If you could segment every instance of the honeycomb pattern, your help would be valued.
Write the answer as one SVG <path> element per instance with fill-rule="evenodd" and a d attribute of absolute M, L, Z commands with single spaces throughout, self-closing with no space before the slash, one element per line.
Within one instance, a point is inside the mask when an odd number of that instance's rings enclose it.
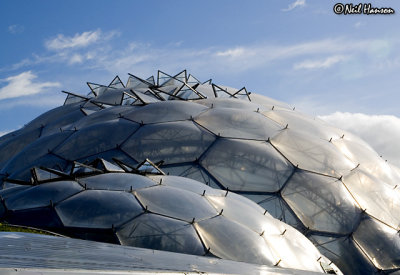
<path fill-rule="evenodd" d="M 65 104 L 40 116 L 21 129 L 0 138 L 0 172 L 5 190 L 12 183 L 30 182 L 32 167 L 48 167 L 67 172 L 75 161 L 86 163 L 100 157 L 114 164 L 116 159 L 133 167 L 148 157 L 167 173 L 200 181 L 212 187 L 232 191 L 250 198 L 275 217 L 293 226 L 313 241 L 324 255 L 333 260 L 345 274 L 388 273 L 400 270 L 400 262 L 396 259 L 400 252 L 400 240 L 397 232 L 400 228 L 400 197 L 398 185 L 400 177 L 400 170 L 386 162 L 365 142 L 351 134 L 296 111 L 286 104 L 263 96 L 248 92 L 246 88 L 236 89 L 215 84 L 210 80 L 202 83 L 184 71 L 172 76 L 158 71 L 157 82 L 153 76 L 144 80 L 131 74 L 125 86 L 117 76 L 108 86 L 88 83 L 91 91 L 86 97 L 67 92 Z M 197 227 L 213 225 L 206 223 Z"/>
<path fill-rule="evenodd" d="M 76 163 L 68 175 L 53 169 L 34 169 L 33 175 L 36 185 L 14 185 L 0 191 L 3 200 L 0 216 L 4 221 L 20 225 L 37 227 L 79 238 L 107 241 L 124 245 L 196 255 L 203 255 L 244 262 L 319 272 L 323 272 L 329 262 L 306 237 L 292 227 L 274 218 L 261 207 L 250 200 L 234 193 L 212 188 L 194 180 L 182 177 L 145 173 L 139 169 L 129 172 L 98 158 L 90 167 Z M 103 169 L 98 169 L 94 163 L 101 163 Z"/>

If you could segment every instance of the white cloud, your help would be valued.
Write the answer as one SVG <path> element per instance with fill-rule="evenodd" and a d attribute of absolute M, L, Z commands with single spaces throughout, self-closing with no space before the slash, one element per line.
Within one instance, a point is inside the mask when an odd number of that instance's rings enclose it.
<path fill-rule="evenodd" d="M 24 27 L 20 25 L 15 24 L 13 25 L 8 26 L 8 32 L 12 34 L 22 33 L 24 31 Z"/>
<path fill-rule="evenodd" d="M 377 153 L 390 162 L 400 167 L 400 118 L 392 115 L 370 115 L 359 113 L 336 112 L 329 115 L 319 117 L 335 126 L 348 131 L 362 138 L 374 148 L 377 152 Z"/>
<path fill-rule="evenodd" d="M 99 41 L 109 40 L 117 34 L 117 32 L 104 33 L 99 29 L 95 31 L 89 31 L 81 33 L 76 33 L 73 37 L 69 36 L 66 36 L 62 34 L 58 34 L 56 38 L 50 39 L 45 42 L 46 48 L 50 50 L 57 50 L 55 51 L 61 50 L 79 48 L 87 47 L 88 46 Z"/>
<path fill-rule="evenodd" d="M 296 0 L 296 1 L 290 4 L 289 4 L 288 8 L 284 9 L 281 10 L 284 11 L 286 11 L 284 12 L 290 11 L 296 8 L 297 7 L 301 7 L 306 5 L 306 1 L 304 0 Z"/>
<path fill-rule="evenodd" d="M 294 64 L 293 68 L 296 70 L 303 69 L 325 69 L 330 67 L 337 63 L 344 61 L 346 58 L 345 56 L 337 55 L 335 56 L 327 57 L 327 58 L 320 60 L 322 59 L 316 60 L 307 60 L 300 63 L 298 63 Z"/>
<path fill-rule="evenodd" d="M 47 88 L 55 87 L 59 87 L 61 83 L 55 82 L 39 82 L 33 81 L 38 77 L 30 71 L 26 71 L 19 74 L 20 75 L 11 76 L 1 81 L 4 82 L 8 82 L 6 85 L 0 88 L 0 100 L 10 98 L 24 97 L 24 96 L 36 94 L 46 91 Z"/>

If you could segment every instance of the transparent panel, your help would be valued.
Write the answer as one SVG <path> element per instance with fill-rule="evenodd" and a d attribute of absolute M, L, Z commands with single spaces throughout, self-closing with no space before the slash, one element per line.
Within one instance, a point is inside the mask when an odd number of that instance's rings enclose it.
<path fill-rule="evenodd" d="M 31 188 L 31 186 L 25 185 L 15 185 L 11 187 L 7 187 L 4 189 L 0 190 L 0 197 L 4 199 L 8 198 L 10 196 L 14 195 L 19 192 L 20 192 L 29 188 Z"/>
<path fill-rule="evenodd" d="M 73 181 L 58 181 L 56 182 L 46 183 L 32 187 L 9 197 L 5 200 L 6 207 L 10 210 L 18 210 L 48 206 L 52 203 L 56 203 L 69 197 L 83 190 L 83 188 L 77 183 Z"/>
<path fill-rule="evenodd" d="M 344 237 L 338 238 L 326 236 L 311 235 L 310 238 L 319 250 L 323 254 L 336 264 L 343 273 L 344 274 L 355 274 L 360 275 L 369 274 L 373 274 L 377 271 L 372 264 L 368 259 L 359 249 L 352 239 L 348 237 Z"/>
<path fill-rule="evenodd" d="M 126 192 L 116 191 L 88 190 L 80 193 L 62 202 L 55 207 L 58 214 L 65 226 L 74 227 L 99 228 L 112 228 L 113 224 L 115 226 L 122 224 L 143 212 L 143 209 L 132 194 Z"/>
<path fill-rule="evenodd" d="M 47 155 L 49 151 L 51 151 L 69 137 L 73 132 L 63 132 L 59 133 L 37 139 L 37 140 L 26 147 L 22 151 L 9 161 L 7 165 L 4 167 L 4 171 L 10 174 L 22 169 L 27 170 L 32 167 L 35 166 L 39 167 L 38 160 L 39 158 Z"/>
<path fill-rule="evenodd" d="M 344 133 L 344 131 L 333 127 L 327 124 L 322 121 L 298 112 L 290 110 L 276 110 L 272 110 L 261 112 L 266 116 L 275 121 L 284 127 L 287 125 L 291 129 L 305 132 L 310 135 L 327 140 L 340 138 Z"/>
<path fill-rule="evenodd" d="M 16 155 L 24 149 L 25 147 L 34 142 L 39 138 L 41 131 L 41 129 L 36 129 L 34 130 L 25 132 L 3 143 L 0 143 L 0 168 L 7 163 L 8 160 Z"/>
<path fill-rule="evenodd" d="M 216 190 L 210 187 L 195 180 L 190 179 L 179 176 L 151 176 L 150 178 L 155 182 L 164 185 L 178 188 L 193 192 L 200 195 L 206 194 L 207 195 L 220 196 L 224 196 L 226 192 L 221 190 Z"/>
<path fill-rule="evenodd" d="M 138 124 L 121 119 L 121 120 L 110 121 L 85 128 L 76 132 L 70 137 L 59 147 L 55 150 L 55 154 L 69 160 L 75 160 L 87 156 L 100 153 L 100 152 L 112 149 L 122 142 L 136 130 L 139 126 Z M 82 146 L 83 143 L 86 146 Z"/>
<path fill-rule="evenodd" d="M 243 225 L 254 231 L 259 234 L 278 234 L 282 233 L 282 225 L 280 225 L 278 220 L 274 219 L 271 215 L 265 212 L 265 210 L 254 202 L 246 198 L 231 192 L 229 192 L 227 196 L 216 196 L 206 195 L 206 197 L 210 202 L 217 210 L 218 212 L 222 211 L 222 215 Z"/>
<path fill-rule="evenodd" d="M 306 172 L 298 171 L 291 178 L 283 190 L 282 196 L 303 223 L 306 226 L 313 230 L 347 234 L 351 233 L 356 225 L 359 221 L 361 211 L 350 194 L 339 180 L 332 178 Z"/>
<path fill-rule="evenodd" d="M 132 166 L 136 166 L 138 162 L 133 159 L 128 155 L 121 150 L 119 149 L 113 149 L 107 151 L 101 152 L 97 154 L 82 158 L 77 160 L 78 162 L 83 163 L 87 163 L 91 162 L 96 159 L 101 158 L 102 158 L 114 164 L 116 164 L 114 160 L 115 159 L 119 160 L 128 165 Z"/>
<path fill-rule="evenodd" d="M 188 223 L 152 214 L 144 214 L 123 225 L 121 229 L 117 229 L 117 235 L 122 245 L 147 248 L 151 249 L 168 251 L 180 253 L 199 255 L 204 255 L 204 248 L 194 228 Z"/>
<path fill-rule="evenodd" d="M 162 170 L 167 174 L 179 176 L 196 180 L 197 181 L 204 183 L 209 186 L 213 188 L 220 189 L 222 188 L 222 185 L 216 182 L 201 166 L 194 164 L 192 165 L 183 165 L 171 166 L 161 167 Z"/>
<path fill-rule="evenodd" d="M 254 191 L 273 192 L 279 190 L 291 174 L 295 168 L 289 163 L 268 143 L 259 141 L 232 140 L 228 139 L 218 139 L 201 160 L 201 165 L 207 170 L 224 186 L 235 191 Z"/>
<path fill-rule="evenodd" d="M 195 223 L 196 228 L 207 249 L 210 248 L 210 252 L 218 257 L 231 260 L 259 264 L 274 265 L 280 260 L 273 256 L 271 249 L 260 235 L 240 224 L 222 216 L 218 216 L 216 217 Z"/>
<path fill-rule="evenodd" d="M 207 84 L 208 85 L 201 85 L 197 86 L 195 90 L 203 95 L 208 98 L 215 98 L 214 92 L 212 86 Z"/>
<path fill-rule="evenodd" d="M 284 222 L 292 226 L 301 231 L 304 230 L 304 226 L 297 217 L 293 214 L 292 210 L 288 207 L 284 200 L 275 195 L 256 195 L 258 196 L 244 195 L 252 200 L 259 201 L 256 203 L 268 211 L 268 213 L 279 220 Z"/>
<path fill-rule="evenodd" d="M 80 110 L 80 103 L 73 103 L 75 104 L 71 104 L 58 107 L 51 110 L 43 114 L 36 118 L 26 125 L 23 129 L 27 131 L 30 130 L 39 128 L 57 120 L 77 110 Z M 81 116 L 84 116 L 83 112 Z"/>
<path fill-rule="evenodd" d="M 400 191 L 386 184 L 379 179 L 371 175 L 359 168 L 356 169 L 350 174 L 342 179 L 344 183 L 362 209 L 365 209 L 367 213 L 388 224 L 395 228 L 400 227 Z"/>
<path fill-rule="evenodd" d="M 71 163 L 68 162 L 58 157 L 51 154 L 46 154 L 45 156 L 39 157 L 31 163 L 28 165 L 22 168 L 15 166 L 14 167 L 19 169 L 15 171 L 13 171 L 9 177 L 11 179 L 29 181 L 31 177 L 30 167 L 31 169 L 33 166 L 51 168 L 61 171 L 64 171 L 69 170 L 70 166 L 71 168 Z"/>
<path fill-rule="evenodd" d="M 123 91 L 121 90 L 109 90 L 108 92 L 101 95 L 91 100 L 93 102 L 111 105 L 121 105 L 122 100 L 123 96 Z"/>
<path fill-rule="evenodd" d="M 215 134 L 220 135 L 224 137 L 228 137 L 248 139 L 266 140 L 271 137 L 277 134 L 282 127 L 275 122 L 258 113 L 249 111 L 229 108 L 213 108 L 196 117 L 195 121 Z"/>
<path fill-rule="evenodd" d="M 209 146 L 213 142 L 215 138 L 214 136 L 196 126 L 191 121 L 184 121 L 180 122 L 173 122 L 158 124 L 146 125 L 140 128 L 127 142 L 122 145 L 122 149 L 138 161 L 142 161 L 147 158 L 154 162 L 164 161 L 164 164 L 187 162 L 196 160 Z"/>
<path fill-rule="evenodd" d="M 74 124 L 79 120 L 84 117 L 85 117 L 85 114 L 79 109 L 75 110 L 74 110 L 67 114 L 59 118 L 53 118 L 53 120 L 44 127 L 42 131 L 41 136 L 46 136 L 61 132 L 61 129 L 66 128 L 66 127 Z"/>
<path fill-rule="evenodd" d="M 377 268 L 384 270 L 398 268 L 400 267 L 399 257 L 400 253 L 400 240 L 399 233 L 395 230 L 380 222 L 368 217 L 365 217 L 357 229 L 353 236 L 356 242 L 368 256 Z"/>
<path fill-rule="evenodd" d="M 68 93 L 67 92 L 67 96 L 64 102 L 64 106 L 65 105 L 76 103 L 82 102 L 88 100 L 83 97 L 76 95 Z"/>
<path fill-rule="evenodd" d="M 80 183 L 85 186 L 89 189 L 96 189 L 115 190 L 126 191 L 135 190 L 155 185 L 157 184 L 147 177 L 134 174 L 124 173 L 105 173 L 107 174 L 102 174 L 84 178 L 79 179 Z"/>
<path fill-rule="evenodd" d="M 252 103 L 260 104 L 265 106 L 266 108 L 271 109 L 274 107 L 274 111 L 278 106 L 278 108 L 287 109 L 293 109 L 289 105 L 283 102 L 258 94 L 253 93 L 249 95 Z"/>
<path fill-rule="evenodd" d="M 144 81 L 137 77 L 132 75 L 130 75 L 127 82 L 126 87 L 127 88 L 148 88 L 150 83 L 146 83 L 146 81 Z M 152 83 L 153 85 L 155 84 L 153 83 Z"/>
<path fill-rule="evenodd" d="M 289 226 L 286 226 L 285 231 L 279 234 L 273 234 L 263 235 L 266 242 L 271 248 L 273 252 L 280 260 L 278 266 L 286 268 L 293 268 L 312 271 L 319 272 L 323 271 L 319 262 L 318 261 L 320 258 L 320 253 L 310 241 L 299 232 Z"/>
<path fill-rule="evenodd" d="M 385 161 L 368 145 L 367 146 L 365 142 L 357 140 L 348 140 L 346 134 L 345 138 L 331 141 L 343 154 L 355 163 L 358 163 L 363 170 L 371 174 L 390 185 L 395 186 L 400 183 L 400 176 L 396 172 L 391 169 L 390 165 Z"/>
<path fill-rule="evenodd" d="M 217 212 L 204 197 L 195 193 L 173 187 L 160 185 L 158 186 L 152 187 L 135 191 L 135 194 L 139 201 L 152 212 L 183 220 L 190 222 L 194 219 L 196 220 L 200 220 L 217 215 Z"/>
<path fill-rule="evenodd" d="M 260 110 L 261 107 L 262 109 L 262 105 L 255 104 L 247 101 L 240 100 L 229 98 L 211 98 L 207 99 L 197 100 L 196 103 L 206 106 L 210 108 L 231 108 L 245 110 L 256 112 L 258 108 Z"/>
<path fill-rule="evenodd" d="M 118 77 L 120 76 L 116 76 L 113 80 L 108 86 L 114 88 L 125 88 L 125 87 L 120 78 Z"/>
<path fill-rule="evenodd" d="M 356 167 L 356 165 L 343 155 L 331 142 L 291 129 L 284 130 L 278 135 L 271 139 L 271 143 L 287 158 L 295 165 L 302 169 L 336 177 L 348 174 L 350 170 Z"/>
<path fill-rule="evenodd" d="M 141 108 L 133 110 L 133 111 L 126 114 L 125 117 L 136 122 L 145 124 L 152 123 L 164 122 L 182 120 L 188 120 L 192 117 L 202 112 L 208 108 L 201 105 L 194 103 L 189 102 L 173 101 L 168 101 L 166 102 L 161 102 L 150 104 Z"/>

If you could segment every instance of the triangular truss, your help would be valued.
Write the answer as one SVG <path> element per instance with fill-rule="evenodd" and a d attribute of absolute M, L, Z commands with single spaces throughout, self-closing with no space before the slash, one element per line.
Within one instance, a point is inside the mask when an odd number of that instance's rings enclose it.
<path fill-rule="evenodd" d="M 221 88 L 221 87 L 213 83 L 211 84 L 214 92 L 214 96 L 217 98 L 245 98 L 251 101 L 249 91 L 248 93 L 245 87 L 244 87 L 236 91 L 231 92 L 226 88 Z"/>
<path fill-rule="evenodd" d="M 63 105 L 66 105 L 81 102 L 85 102 L 89 100 L 89 98 L 84 96 L 75 94 L 70 92 L 64 91 L 61 92 L 67 94 L 67 96 L 65 100 Z"/>

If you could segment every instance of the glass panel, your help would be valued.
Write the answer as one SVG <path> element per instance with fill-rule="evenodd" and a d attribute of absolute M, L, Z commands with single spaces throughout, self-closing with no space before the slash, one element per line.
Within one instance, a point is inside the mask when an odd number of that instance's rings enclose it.
<path fill-rule="evenodd" d="M 143 212 L 142 208 L 133 195 L 127 192 L 113 191 L 86 190 L 62 202 L 56 206 L 56 210 L 64 225 L 71 227 L 104 228 L 112 228 L 113 224 L 115 226 L 122 224 Z"/>
<path fill-rule="evenodd" d="M 0 143 L 0 168 L 4 165 L 6 165 L 7 161 L 16 155 L 24 149 L 25 147 L 34 142 L 38 139 L 40 135 L 41 129 L 35 129 L 35 130 L 23 132 L 23 133 L 4 143 Z"/>
<path fill-rule="evenodd" d="M 245 110 L 256 112 L 258 108 L 259 109 L 263 106 L 246 101 L 229 98 L 210 98 L 208 99 L 197 100 L 196 103 L 201 104 L 210 108 L 231 108 Z M 233 112 L 236 110 L 232 110 Z"/>
<path fill-rule="evenodd" d="M 214 92 L 212 86 L 207 84 L 208 85 L 201 85 L 197 86 L 195 90 L 200 93 L 206 97 L 212 99 L 210 98 L 215 98 Z"/>
<path fill-rule="evenodd" d="M 282 127 L 273 121 L 258 113 L 249 111 L 229 108 L 213 108 L 201 114 L 195 118 L 195 121 L 215 134 L 225 137 L 265 140 L 277 134 Z"/>
<path fill-rule="evenodd" d="M 174 218 L 181 219 L 190 222 L 194 219 L 196 220 L 200 220 L 217 215 L 217 212 L 204 197 L 189 191 L 167 186 L 160 185 L 152 187 L 138 190 L 134 193 L 145 208 L 147 206 L 149 211 Z"/>
<path fill-rule="evenodd" d="M 332 178 L 300 171 L 294 174 L 289 181 L 282 192 L 282 196 L 303 223 L 306 226 L 313 230 L 347 234 L 351 233 L 356 224 L 358 223 L 361 211 L 350 194 L 339 180 Z"/>
<path fill-rule="evenodd" d="M 123 91 L 121 90 L 110 90 L 108 92 L 96 97 L 97 98 L 90 100 L 93 102 L 106 104 L 111 105 L 121 105 L 123 95 Z"/>
<path fill-rule="evenodd" d="M 126 191 L 135 190 L 155 185 L 157 184 L 147 177 L 138 175 L 126 173 L 105 173 L 107 174 L 102 174 L 94 176 L 79 179 L 79 181 L 82 185 L 86 185 L 87 189 L 96 189 L 115 190 Z"/>
<path fill-rule="evenodd" d="M 108 86 L 114 88 L 125 88 L 124 85 L 119 77 L 120 76 L 116 76 L 113 80 Z"/>
<path fill-rule="evenodd" d="M 9 210 L 18 210 L 48 206 L 52 203 L 56 203 L 65 199 L 83 190 L 83 189 L 80 185 L 73 181 L 56 181 L 58 182 L 45 183 L 40 185 L 34 186 L 16 194 L 8 197 L 5 202 L 6 206 Z"/>
<path fill-rule="evenodd" d="M 73 133 L 69 132 L 62 132 L 59 133 L 37 139 L 37 140 L 26 147 L 20 153 L 10 160 L 8 164 L 3 168 L 7 173 L 11 174 L 17 171 L 24 170 L 28 170 L 32 167 L 35 166 L 39 167 L 38 159 L 46 155 L 70 136 Z"/>
<path fill-rule="evenodd" d="M 126 114 L 125 117 L 129 119 L 137 122 L 146 124 L 181 120 L 188 120 L 192 117 L 202 112 L 208 108 L 201 105 L 194 103 L 189 102 L 171 101 L 167 102 L 161 102 L 150 104 L 141 108 L 133 110 L 133 111 Z"/>
<path fill-rule="evenodd" d="M 195 164 L 191 165 L 181 165 L 173 166 L 161 167 L 162 171 L 163 171 L 167 174 L 179 176 L 196 180 L 197 181 L 204 183 L 209 186 L 213 188 L 220 189 L 222 188 L 222 186 L 216 182 L 213 178 L 209 176 L 209 174 L 204 171 L 204 169 L 199 166 Z"/>
<path fill-rule="evenodd" d="M 359 244 L 364 252 L 365 252 L 376 267 L 382 270 L 400 268 L 399 258 L 400 250 L 400 239 L 397 231 L 380 222 L 368 217 L 365 217 L 357 229 L 353 236 L 355 241 Z"/>
<path fill-rule="evenodd" d="M 178 176 L 151 176 L 150 178 L 157 183 L 164 185 L 178 188 L 193 192 L 200 195 L 203 195 L 203 193 L 207 195 L 220 196 L 224 196 L 226 192 L 221 190 L 216 190 L 210 187 L 195 180 Z"/>
<path fill-rule="evenodd" d="M 395 186 L 399 184 L 400 176 L 395 173 L 388 163 L 381 158 L 371 147 L 364 142 L 360 142 L 357 140 L 348 140 L 346 134 L 344 138 L 331 141 L 343 154 L 355 163 L 360 164 L 360 168 L 390 185 Z"/>
<path fill-rule="evenodd" d="M 273 256 L 271 249 L 260 235 L 237 222 L 232 221 L 222 216 L 218 216 L 216 217 L 195 223 L 195 227 L 204 243 L 206 248 L 210 248 L 210 252 L 218 257 L 225 259 L 244 262 L 259 264 L 273 265 L 280 260 Z"/>
<path fill-rule="evenodd" d="M 294 215 L 292 211 L 283 200 L 278 197 L 274 195 L 261 195 L 258 197 L 250 197 L 249 195 L 245 195 L 251 199 L 255 199 L 260 200 L 258 203 L 259 205 L 268 211 L 268 213 L 279 220 L 284 222 L 292 226 L 301 231 L 303 231 L 305 228 L 298 218 Z M 264 196 L 264 199 L 261 201 L 261 196 Z"/>
<path fill-rule="evenodd" d="M 82 118 L 72 125 L 71 129 L 75 128 L 79 130 L 85 127 L 92 126 L 95 124 L 102 123 L 119 118 L 122 114 L 122 117 L 125 113 L 130 112 L 135 109 L 136 109 L 136 107 L 130 106 L 116 106 L 112 108 L 103 109 L 83 118 Z"/>
<path fill-rule="evenodd" d="M 77 109 L 59 118 L 54 117 L 52 121 L 46 125 L 45 126 L 42 131 L 41 136 L 46 136 L 61 132 L 61 129 L 65 127 L 75 123 L 82 118 L 86 116 L 85 115 L 80 109 Z"/>
<path fill-rule="evenodd" d="M 356 274 L 360 275 L 367 274 L 375 274 L 377 270 L 376 270 L 372 264 L 367 258 L 359 249 L 354 243 L 351 238 L 347 237 L 343 237 L 339 238 L 324 236 L 311 235 L 310 238 L 314 243 L 319 250 L 323 254 L 335 263 L 344 274 Z"/>
<path fill-rule="evenodd" d="M 291 129 L 297 130 L 305 132 L 310 135 L 327 140 L 340 138 L 343 135 L 344 131 L 340 130 L 329 125 L 320 120 L 314 118 L 298 112 L 290 110 L 276 110 L 272 110 L 261 112 L 266 116 L 275 121 L 284 127 L 287 125 Z"/>
<path fill-rule="evenodd" d="M 15 185 L 11 187 L 7 187 L 4 189 L 0 190 L 0 197 L 4 199 L 8 198 L 9 196 L 14 195 L 17 193 L 29 188 L 31 188 L 31 186 L 23 185 Z"/>
<path fill-rule="evenodd" d="M 117 229 L 117 235 L 122 245 L 126 245 L 131 246 L 182 253 L 188 254 L 201 255 L 205 254 L 204 248 L 194 228 L 188 223 L 152 214 L 144 214 L 123 225 L 121 229 Z"/>
<path fill-rule="evenodd" d="M 69 160 L 74 160 L 78 159 L 112 149 L 116 147 L 116 145 L 120 144 L 138 128 L 138 124 L 121 119 L 91 126 L 77 131 L 70 137 L 59 147 L 55 151 L 55 153 Z M 82 146 L 83 143 L 86 146 Z"/>
<path fill-rule="evenodd" d="M 127 142 L 122 145 L 122 149 L 138 161 L 142 161 L 147 158 L 155 163 L 163 160 L 165 164 L 187 162 L 194 161 L 205 151 L 215 138 L 214 136 L 199 128 L 189 121 L 183 121 L 181 122 L 172 122 L 160 124 L 145 125 L 138 130 Z"/>
<path fill-rule="evenodd" d="M 114 159 L 121 161 L 126 164 L 135 167 L 138 163 L 120 149 L 113 149 L 107 151 L 101 152 L 97 154 L 82 158 L 77 160 L 78 162 L 83 163 L 89 163 L 99 158 L 105 159 L 106 160 L 114 164 L 115 163 Z"/>
<path fill-rule="evenodd" d="M 201 161 L 202 166 L 207 170 L 223 185 L 231 190 L 238 191 L 252 191 L 273 192 L 279 190 L 291 174 L 295 168 L 289 163 L 269 144 L 265 142 L 223 139 L 219 139 L 208 151 Z"/>
<path fill-rule="evenodd" d="M 356 167 L 356 165 L 343 155 L 332 143 L 314 136 L 308 135 L 302 132 L 291 129 L 285 129 L 278 135 L 271 139 L 271 143 L 287 158 L 295 165 L 298 165 L 299 168 L 331 176 L 339 177 L 348 174 L 350 170 Z"/>
<path fill-rule="evenodd" d="M 252 93 L 249 95 L 252 103 L 260 104 L 265 106 L 266 108 L 271 109 L 272 109 L 273 106 L 275 111 L 277 108 L 288 109 L 292 110 L 292 107 L 285 103 L 259 94 Z"/>
<path fill-rule="evenodd" d="M 310 241 L 299 232 L 289 226 L 286 226 L 285 231 L 281 233 L 277 234 L 264 234 L 263 236 L 266 242 L 272 249 L 275 254 L 280 260 L 278 266 L 286 268 L 293 268 L 312 271 L 319 272 L 323 271 L 319 262 L 318 261 L 320 257 L 320 253 Z"/>
<path fill-rule="evenodd" d="M 222 211 L 222 215 L 247 227 L 260 234 L 267 232 L 266 234 L 279 234 L 283 232 L 282 225 L 268 213 L 264 214 L 265 210 L 260 206 L 248 199 L 234 193 L 229 192 L 227 196 L 216 196 L 206 195 L 206 197 L 210 202 L 217 210 L 218 212 Z"/>
<path fill-rule="evenodd" d="M 73 103 L 75 104 L 71 104 L 58 107 L 51 110 L 43 114 L 36 118 L 26 125 L 23 129 L 28 131 L 29 130 L 36 129 L 48 124 L 65 116 L 76 110 L 80 110 L 80 103 Z M 82 116 L 84 116 L 83 113 Z"/>
<path fill-rule="evenodd" d="M 12 173 L 9 177 L 10 179 L 14 179 L 28 181 L 30 180 L 31 176 L 30 168 L 34 166 L 41 167 L 52 168 L 61 171 L 69 171 L 71 164 L 64 160 L 51 154 L 46 154 L 45 156 L 39 157 L 31 163 L 23 168 L 17 166 L 13 166 L 19 170 L 17 170 L 12 172 Z"/>
<path fill-rule="evenodd" d="M 342 180 L 362 209 L 365 209 L 367 213 L 388 224 L 397 229 L 400 225 L 400 194 L 399 190 L 395 189 L 357 167 L 350 175 L 344 177 Z"/>

